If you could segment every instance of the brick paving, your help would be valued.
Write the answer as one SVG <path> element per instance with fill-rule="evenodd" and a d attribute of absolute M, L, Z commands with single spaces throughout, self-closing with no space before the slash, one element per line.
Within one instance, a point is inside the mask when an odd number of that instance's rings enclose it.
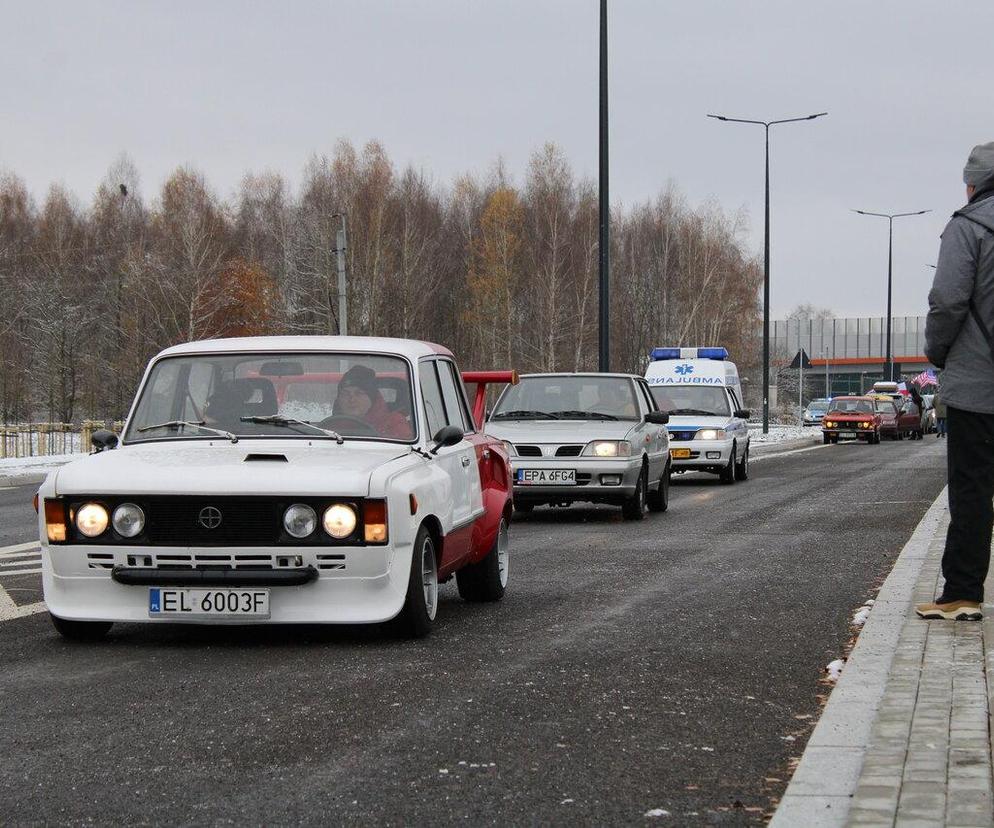
<path fill-rule="evenodd" d="M 846 822 L 857 828 L 884 826 L 957 826 L 967 828 L 994 825 L 994 797 L 992 791 L 991 724 L 991 692 L 994 682 L 994 603 L 986 603 L 983 623 L 936 621 L 926 622 L 916 618 L 909 603 L 882 699 L 879 704 Z M 941 582 L 940 565 L 948 518 L 946 510 L 937 526 L 915 585 L 912 601 L 916 603 L 932 600 Z M 987 602 L 994 601 L 994 577 L 986 585 Z"/>

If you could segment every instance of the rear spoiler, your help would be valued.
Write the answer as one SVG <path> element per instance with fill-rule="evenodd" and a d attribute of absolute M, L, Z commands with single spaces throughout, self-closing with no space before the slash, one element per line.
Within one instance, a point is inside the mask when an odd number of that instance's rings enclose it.
<path fill-rule="evenodd" d="M 472 415 L 477 428 L 482 431 L 486 412 L 486 390 L 488 384 L 507 384 L 516 385 L 519 381 L 519 377 L 516 371 L 470 371 L 462 373 L 463 384 L 476 386 Z"/>

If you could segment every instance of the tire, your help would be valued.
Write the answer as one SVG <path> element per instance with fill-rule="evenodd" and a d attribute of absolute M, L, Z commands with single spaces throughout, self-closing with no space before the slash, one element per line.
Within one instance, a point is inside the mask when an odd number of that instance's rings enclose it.
<path fill-rule="evenodd" d="M 644 519 L 646 510 L 648 470 L 643 462 L 643 464 L 636 490 L 632 497 L 626 499 L 622 506 L 622 514 L 624 519 L 631 521 L 640 521 Z"/>
<path fill-rule="evenodd" d="M 514 510 L 516 513 L 527 514 L 531 513 L 534 510 L 535 506 L 533 503 L 514 503 Z"/>
<path fill-rule="evenodd" d="M 733 443 L 733 450 L 729 459 L 728 463 L 724 469 L 720 472 L 719 477 L 721 482 L 726 485 L 730 485 L 734 483 L 736 479 L 735 471 L 736 459 L 736 449 Z"/>
<path fill-rule="evenodd" d="M 464 600 L 472 602 L 490 602 L 502 600 L 506 587 L 508 578 L 508 565 L 509 535 L 507 521 L 502 516 L 497 536 L 491 549 L 483 560 L 457 570 L 456 577 L 459 594 Z"/>
<path fill-rule="evenodd" d="M 747 446 L 740 462 L 735 465 L 735 479 L 738 481 L 745 481 L 749 479 L 749 447 Z"/>
<path fill-rule="evenodd" d="M 827 445 L 831 443 L 831 439 L 829 434 L 825 433 L 827 434 L 823 434 L 823 444 Z"/>
<path fill-rule="evenodd" d="M 834 444 L 838 444 L 839 440 L 838 436 L 832 436 L 831 439 L 831 443 Z"/>
<path fill-rule="evenodd" d="M 396 620 L 398 629 L 403 635 L 414 638 L 424 638 L 431 630 L 437 614 L 438 596 L 437 556 L 435 540 L 426 526 L 422 524 L 416 536 L 413 549 L 410 574 L 404 606 Z"/>
<path fill-rule="evenodd" d="M 659 513 L 666 512 L 668 508 L 669 496 L 669 491 L 671 476 L 671 468 L 670 463 L 667 459 L 663 474 L 660 479 L 658 487 L 655 491 L 648 493 L 647 499 L 648 507 L 650 511 Z"/>
<path fill-rule="evenodd" d="M 70 640 L 84 642 L 95 642 L 103 639 L 113 625 L 113 622 L 80 621 L 64 619 L 49 614 L 53 625 L 62 637 Z"/>

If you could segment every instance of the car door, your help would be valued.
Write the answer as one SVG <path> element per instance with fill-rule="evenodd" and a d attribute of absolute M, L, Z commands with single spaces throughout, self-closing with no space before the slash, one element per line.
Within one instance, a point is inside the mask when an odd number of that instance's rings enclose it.
<path fill-rule="evenodd" d="M 748 428 L 748 423 L 745 419 L 733 416 L 735 412 L 743 409 L 742 401 L 738 397 L 735 389 L 726 386 L 729 402 L 732 409 L 731 428 L 729 429 L 735 438 L 739 447 L 738 453 L 740 457 L 748 447 L 750 438 Z"/>
<path fill-rule="evenodd" d="M 668 443 L 668 434 L 666 426 L 646 422 L 644 418 L 648 412 L 659 410 L 647 383 L 643 380 L 637 380 L 636 384 L 642 417 L 642 425 L 647 453 L 649 460 L 649 480 L 654 480 L 662 474 L 668 457 L 669 448 Z"/>

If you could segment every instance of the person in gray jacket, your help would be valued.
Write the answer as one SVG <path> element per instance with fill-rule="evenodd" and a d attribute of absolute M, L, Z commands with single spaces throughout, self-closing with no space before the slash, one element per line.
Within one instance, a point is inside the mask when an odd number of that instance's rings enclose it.
<path fill-rule="evenodd" d="M 994 341 L 994 148 L 993 142 L 974 147 L 964 171 L 968 204 L 952 216 L 943 233 L 926 324 L 926 355 L 942 372 L 941 398 L 947 409 L 948 449 L 947 453 L 950 520 L 942 562 L 944 587 L 933 603 L 918 605 L 915 610 L 921 618 L 980 619 L 984 583 L 989 569 L 994 511 Z"/>

